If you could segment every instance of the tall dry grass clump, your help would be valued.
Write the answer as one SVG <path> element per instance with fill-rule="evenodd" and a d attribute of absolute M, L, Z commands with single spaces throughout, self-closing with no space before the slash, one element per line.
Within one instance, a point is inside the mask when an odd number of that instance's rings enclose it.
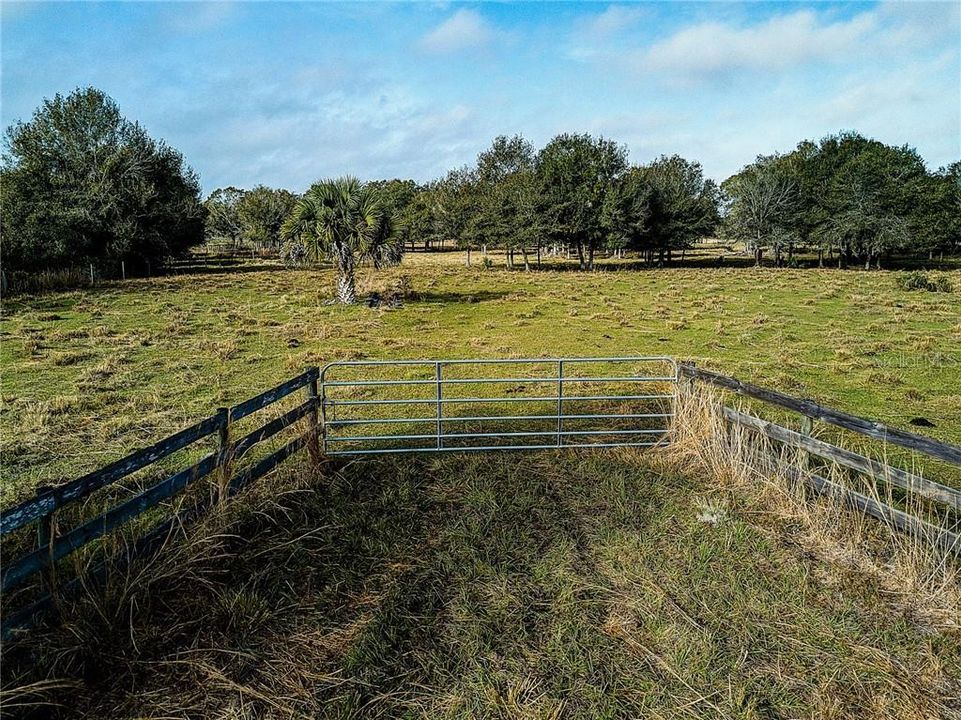
<path fill-rule="evenodd" d="M 659 459 L 680 472 L 707 474 L 719 493 L 726 495 L 729 503 L 742 506 L 772 533 L 778 534 L 785 543 L 796 545 L 803 554 L 817 557 L 842 572 L 859 572 L 871 577 L 903 607 L 939 630 L 961 629 L 961 575 L 957 558 L 946 548 L 937 546 L 930 533 L 909 535 L 899 531 L 892 523 L 871 517 L 856 508 L 817 492 L 811 478 L 815 474 L 839 486 L 850 488 L 881 503 L 896 507 L 899 501 L 893 497 L 890 485 L 862 477 L 853 489 L 849 475 L 835 464 L 822 464 L 814 471 L 806 452 L 782 445 L 723 418 L 721 394 L 710 387 L 683 385 L 678 389 L 670 442 Z M 918 497 L 910 495 L 899 504 L 908 513 L 924 519 L 934 527 L 947 529 L 948 519 L 936 515 Z"/>

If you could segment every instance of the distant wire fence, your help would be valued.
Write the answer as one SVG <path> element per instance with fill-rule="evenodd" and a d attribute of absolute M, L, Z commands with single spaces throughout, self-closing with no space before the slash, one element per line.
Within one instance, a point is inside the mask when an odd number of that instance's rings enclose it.
<path fill-rule="evenodd" d="M 725 421 L 863 476 L 870 477 L 945 508 L 949 525 L 941 528 L 900 508 L 827 479 L 814 467 L 794 468 L 791 472 L 819 494 L 880 519 L 902 531 L 921 536 L 948 552 L 961 556 L 961 535 L 956 531 L 961 502 L 959 490 L 810 436 L 814 420 L 961 467 L 961 447 L 896 429 L 664 357 L 560 358 L 489 361 L 340 362 L 313 368 L 233 407 L 222 408 L 186 429 L 62 486 L 38 488 L 36 496 L 0 512 L 4 557 L 0 585 L 4 595 L 3 638 L 31 625 L 37 615 L 56 607 L 59 599 L 106 576 L 112 569 L 156 552 L 176 530 L 205 514 L 304 448 L 317 466 L 324 457 L 403 453 L 565 449 L 663 445 L 669 441 L 679 386 L 691 393 L 703 384 L 800 414 L 807 422 L 801 433 L 728 406 L 719 408 Z M 56 572 L 64 559 L 89 545 L 103 561 L 91 568 L 89 562 L 64 583 Z M 126 487 L 122 480 L 151 466 L 162 466 L 193 451 L 188 467 Z M 96 545 L 118 530 L 133 527 L 135 539 L 117 558 Z M 244 420 L 280 402 L 272 419 L 242 435 Z M 86 500 L 112 489 L 110 509 L 87 512 Z M 195 447 L 206 438 L 215 438 L 216 448 L 204 454 Z M 287 428 L 296 429 L 294 437 L 277 446 Z M 292 402 L 297 391 L 307 394 L 303 402 Z M 75 519 L 74 526 L 64 530 L 65 518 Z M 29 527 L 35 528 L 35 538 L 23 537 Z M 23 554 L 9 559 L 11 545 Z M 490 368 L 482 378 L 475 369 Z"/>
<path fill-rule="evenodd" d="M 257 261 L 277 261 L 279 256 L 277 248 L 245 248 L 216 245 L 199 247 L 181 257 L 171 257 L 160 259 L 133 258 L 87 262 L 72 266 L 33 271 L 0 269 L 0 293 L 5 295 L 30 294 L 96 287 L 111 282 L 160 276 L 212 272 L 226 272 Z"/>

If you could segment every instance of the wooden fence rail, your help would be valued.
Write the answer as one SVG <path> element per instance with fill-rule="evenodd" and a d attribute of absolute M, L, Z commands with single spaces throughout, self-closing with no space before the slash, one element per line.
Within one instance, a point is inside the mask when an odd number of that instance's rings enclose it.
<path fill-rule="evenodd" d="M 0 588 L 5 593 L 38 573 L 46 574 L 56 562 L 175 496 L 197 481 L 218 471 L 224 475 L 220 499 L 232 495 L 306 445 L 310 448 L 312 458 L 319 458 L 318 398 L 317 387 L 319 368 L 313 367 L 290 380 L 229 408 L 220 408 L 216 413 L 173 435 L 62 486 L 38 490 L 37 496 L 0 512 L 0 538 L 32 523 L 38 524 L 38 547 L 17 559 L 5 560 L 0 578 Z M 217 450 L 184 469 L 121 502 L 95 517 L 63 533 L 55 533 L 53 519 L 57 511 L 170 455 L 214 434 L 219 434 L 220 444 Z M 269 406 L 303 387 L 307 389 L 307 400 L 239 439 L 231 442 L 229 430 L 233 423 Z M 309 419 L 307 431 L 250 467 L 232 476 L 232 465 L 258 444 L 274 436 L 305 417 Z M 2 625 L 2 636 L 9 637 L 13 630 L 29 622 L 32 616 L 50 606 L 50 595 L 57 589 L 51 586 L 46 594 L 31 606 L 11 616 L 5 614 Z M 162 522 L 143 537 L 135 546 L 143 549 L 156 544 L 152 540 L 169 532 L 182 517 L 172 517 Z M 183 514 L 195 516 L 208 509 L 213 503 L 202 501 Z"/>
<path fill-rule="evenodd" d="M 50 571 L 57 561 L 140 516 L 205 477 L 218 473 L 218 491 L 159 523 L 130 546 L 128 558 L 156 550 L 179 524 L 199 516 L 306 446 L 314 461 L 321 459 L 319 419 L 318 368 L 313 366 L 299 375 L 230 408 L 221 408 L 214 414 L 173 435 L 62 486 L 40 489 L 35 497 L 0 512 L 0 538 L 32 523 L 38 525 L 36 549 L 3 564 L 0 587 L 5 593 L 39 572 L 45 576 L 46 593 L 26 608 L 2 618 L 2 636 L 8 639 L 14 630 L 30 623 L 35 615 L 51 606 L 57 591 Z M 894 428 L 695 367 L 692 363 L 679 363 L 678 375 L 800 413 L 808 418 L 821 421 L 961 466 L 961 448 Z M 721 411 L 725 419 L 788 446 L 796 448 L 942 504 L 955 513 L 961 512 L 960 491 L 725 406 Z M 60 509 L 216 433 L 220 441 L 216 451 L 74 528 L 57 534 L 54 516 Z M 802 480 L 819 492 L 886 521 L 901 530 L 925 535 L 941 546 L 961 555 L 961 537 L 805 470 Z M 308 399 L 241 438 L 230 439 L 232 424 L 300 390 L 305 388 Z M 233 473 L 233 465 L 254 447 L 306 417 L 307 430 L 241 472 Z M 60 591 L 82 583 L 79 577 L 65 582 Z M 110 561 L 104 559 L 95 573 L 106 574 Z"/>
<path fill-rule="evenodd" d="M 953 464 L 961 467 L 961 447 L 886 426 L 880 423 L 850 415 L 815 403 L 737 380 L 733 378 L 698 368 L 692 363 L 679 363 L 679 375 L 799 413 L 808 418 L 817 420 Z M 793 447 L 944 506 L 956 515 L 961 512 L 961 491 L 922 477 L 887 464 L 726 406 L 722 406 L 719 411 L 725 420 L 787 446 Z M 888 523 L 900 531 L 920 536 L 946 551 L 961 555 L 961 534 L 932 524 L 876 499 L 842 486 L 802 468 L 782 468 L 795 479 L 803 482 L 819 493 Z"/>
<path fill-rule="evenodd" d="M 734 379 L 720 374 L 698 368 L 691 363 L 680 363 L 679 372 L 681 376 L 703 381 L 721 388 L 791 410 L 811 418 L 879 440 L 910 449 L 953 464 L 961 466 L 961 447 L 898 429 L 822 406 L 810 400 L 801 399 Z"/>

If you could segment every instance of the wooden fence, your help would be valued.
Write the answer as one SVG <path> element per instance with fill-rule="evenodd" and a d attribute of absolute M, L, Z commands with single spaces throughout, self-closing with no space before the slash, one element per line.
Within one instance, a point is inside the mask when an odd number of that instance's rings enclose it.
<path fill-rule="evenodd" d="M 955 516 L 954 528 L 939 527 L 879 500 L 836 483 L 806 469 L 790 467 L 782 468 L 794 478 L 805 483 L 817 492 L 890 524 L 900 531 L 920 536 L 951 553 L 961 556 L 961 535 L 954 531 L 961 509 L 961 491 L 812 437 L 806 432 L 798 432 L 723 405 L 720 410 L 724 419 L 783 445 L 797 449 L 923 498 L 946 508 Z M 901 430 L 822 406 L 812 401 L 797 398 L 696 367 L 693 363 L 683 362 L 679 364 L 679 377 L 706 383 L 712 386 L 798 413 L 811 421 L 819 421 L 946 462 L 961 466 L 961 447 Z"/>
<path fill-rule="evenodd" d="M 192 506 L 160 522 L 128 548 L 126 559 L 146 555 L 162 546 L 173 530 L 233 495 L 305 446 L 315 462 L 321 459 L 318 380 L 320 370 L 313 366 L 298 376 L 230 408 L 226 408 L 165 439 L 62 486 L 40 488 L 35 497 L 0 512 L 0 538 L 33 523 L 37 526 L 35 549 L 3 565 L 0 586 L 4 594 L 35 575 L 42 575 L 45 593 L 24 609 L 2 618 L 2 635 L 6 638 L 55 604 L 55 598 L 91 579 L 78 577 L 58 587 L 52 570 L 61 559 L 167 501 L 201 479 L 213 475 L 212 491 Z M 961 448 L 883 425 L 695 367 L 692 363 L 679 363 L 679 376 L 794 411 L 801 415 L 961 466 Z M 784 445 L 793 447 L 938 503 L 957 516 L 961 511 L 961 491 L 728 407 L 721 408 L 724 419 Z M 218 448 L 190 466 L 141 491 L 104 512 L 65 532 L 59 532 L 55 520 L 59 510 L 215 433 L 218 438 Z M 788 471 L 820 493 L 887 522 L 902 531 L 919 534 L 954 554 L 961 554 L 961 536 L 807 470 L 788 467 Z M 232 438 L 232 425 L 303 388 L 307 400 L 240 438 Z M 243 471 L 234 472 L 234 465 L 253 447 L 305 418 L 307 430 Z M 107 558 L 90 575 L 105 574 L 117 558 Z"/>
<path fill-rule="evenodd" d="M 40 488 L 35 497 L 0 512 L 0 538 L 30 524 L 37 524 L 37 542 L 33 551 L 11 561 L 4 559 L 0 587 L 5 594 L 36 574 L 43 574 L 46 593 L 23 610 L 3 618 L 2 635 L 6 637 L 52 605 L 56 594 L 70 590 L 70 586 L 56 587 L 51 570 L 56 562 L 170 499 L 203 478 L 214 475 L 215 483 L 209 496 L 187 510 L 165 520 L 141 537 L 130 550 L 129 556 L 142 555 L 159 547 L 172 530 L 189 518 L 197 517 L 265 474 L 291 455 L 306 446 L 314 459 L 320 459 L 318 368 L 312 367 L 296 377 L 232 407 L 218 409 L 216 413 L 165 439 L 62 486 Z M 55 518 L 59 510 L 215 433 L 218 437 L 218 448 L 195 463 L 125 500 L 99 515 L 65 532 L 56 532 Z M 306 390 L 307 400 L 237 440 L 231 437 L 232 424 L 269 406 L 302 388 Z M 246 469 L 234 474 L 233 466 L 256 445 L 272 437 L 303 418 L 309 423 L 306 431 Z M 106 572 L 106 563 L 99 570 Z"/>

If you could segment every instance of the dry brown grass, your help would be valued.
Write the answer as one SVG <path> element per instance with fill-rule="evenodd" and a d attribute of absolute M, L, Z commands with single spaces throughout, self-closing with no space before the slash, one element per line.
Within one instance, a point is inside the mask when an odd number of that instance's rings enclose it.
<path fill-rule="evenodd" d="M 749 503 L 773 531 L 843 571 L 852 571 L 872 578 L 902 605 L 939 633 L 961 631 L 961 572 L 955 556 L 932 545 L 929 538 L 904 534 L 882 522 L 828 500 L 813 497 L 808 486 L 798 482 L 793 472 L 807 468 L 806 453 L 781 446 L 743 427 L 726 423 L 720 415 L 720 394 L 699 386 L 695 392 L 682 389 L 678 396 L 671 448 L 667 457 L 685 472 L 705 472 L 717 481 L 717 491 Z M 876 500 L 895 505 L 891 487 L 873 480 L 863 480 L 857 490 Z M 917 499 L 905 501 L 909 512 L 947 528 L 949 519 L 930 515 L 930 507 Z M 842 485 L 850 484 L 840 468 L 830 468 L 828 479 Z"/>

